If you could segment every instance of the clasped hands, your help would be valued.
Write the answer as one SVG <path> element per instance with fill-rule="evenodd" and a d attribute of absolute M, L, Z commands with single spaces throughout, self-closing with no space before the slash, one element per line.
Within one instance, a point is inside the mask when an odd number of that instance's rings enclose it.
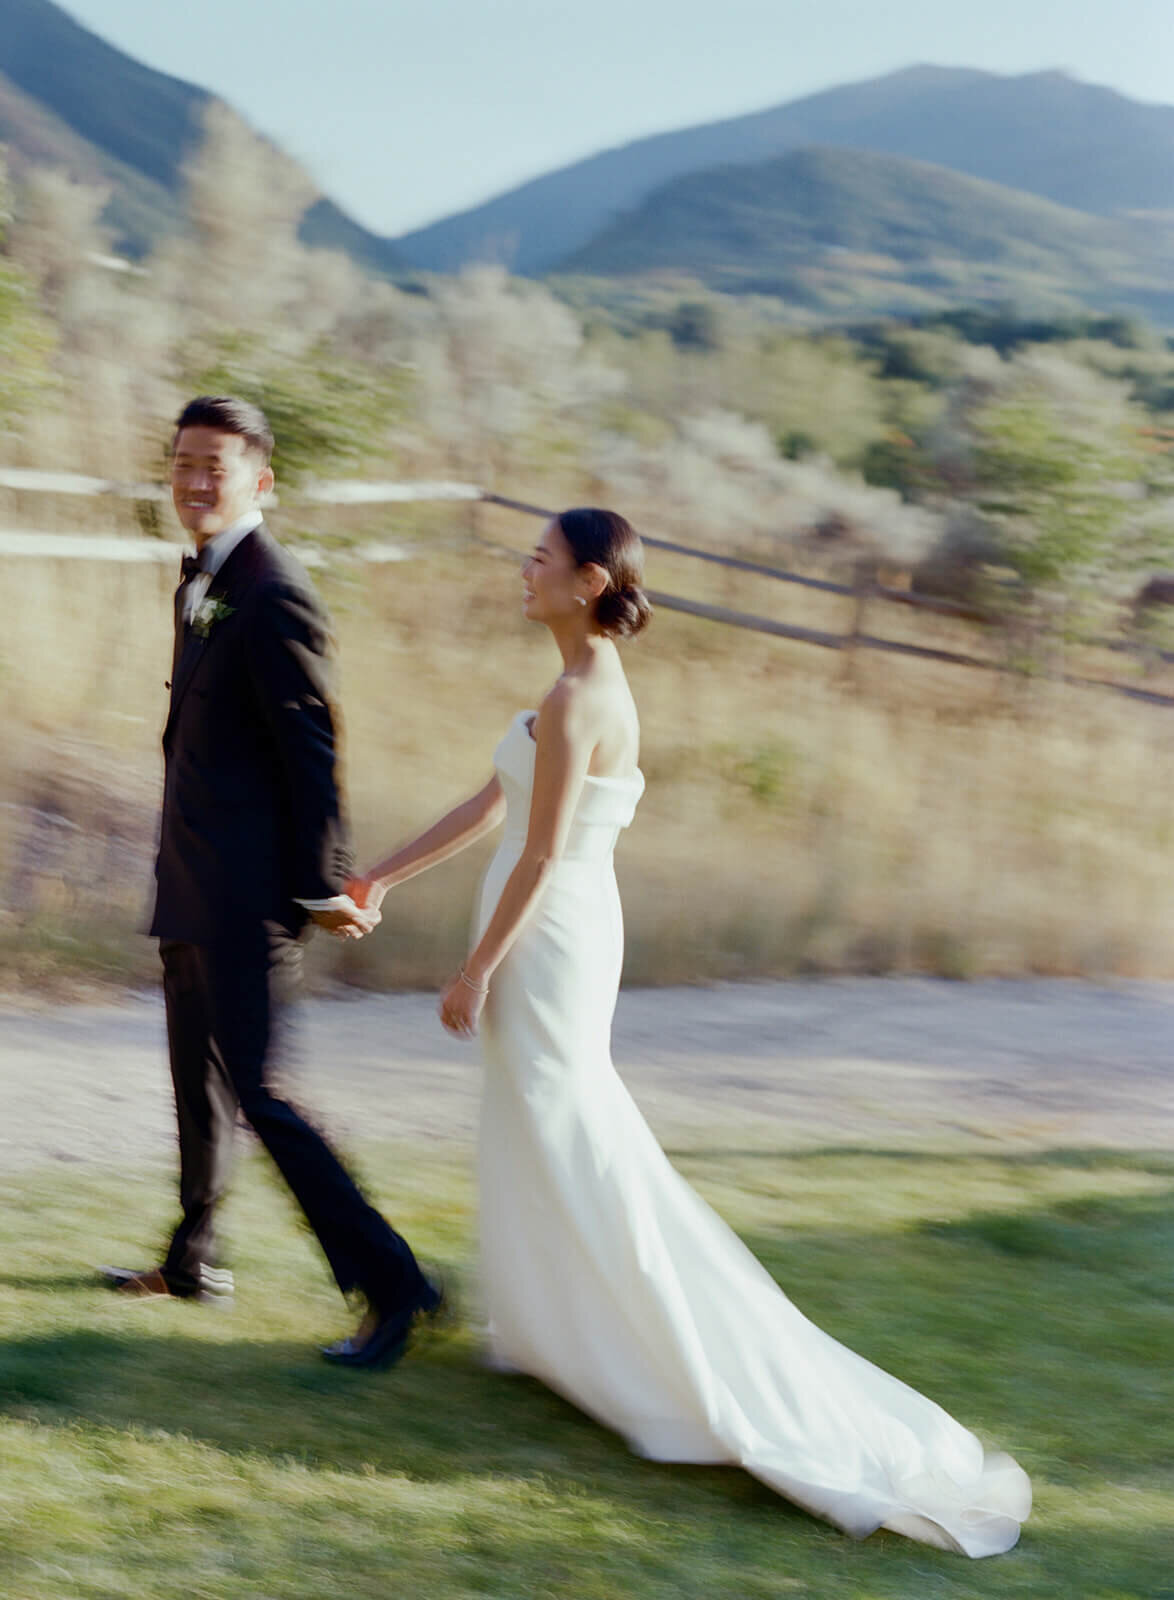
<path fill-rule="evenodd" d="M 382 919 L 379 907 L 384 892 L 366 879 L 357 878 L 347 881 L 342 892 L 350 902 L 336 906 L 312 909 L 309 914 L 316 925 L 339 938 L 358 939 L 373 931 Z"/>
<path fill-rule="evenodd" d="M 373 879 L 358 877 L 348 880 L 343 891 L 353 904 L 310 913 L 317 924 L 338 937 L 358 939 L 373 931 L 381 920 L 380 906 L 387 890 Z M 447 985 L 441 993 L 438 1010 L 442 1025 L 455 1036 L 469 1039 L 475 1034 L 486 999 L 487 990 L 466 976 L 462 969 Z"/>

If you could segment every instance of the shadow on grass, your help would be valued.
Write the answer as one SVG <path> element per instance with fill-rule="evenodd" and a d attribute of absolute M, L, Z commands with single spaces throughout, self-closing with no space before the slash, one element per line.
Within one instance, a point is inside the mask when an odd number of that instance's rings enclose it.
<path fill-rule="evenodd" d="M 1174 1336 L 1174 1187 L 1156 1192 L 1088 1195 L 1027 1209 L 973 1213 L 948 1221 L 915 1220 L 864 1233 L 837 1228 L 743 1230 L 743 1239 L 800 1308 L 836 1337 L 936 1398 L 971 1425 L 1027 1438 L 1045 1420 L 1053 1453 L 1091 1422 L 1097 1435 L 1080 1453 L 1122 1469 L 1155 1456 L 1131 1436 L 1170 1379 L 1161 1351 Z M 256 1309 L 231 1316 L 175 1305 L 136 1307 L 134 1329 L 108 1326 L 109 1297 L 89 1274 L 63 1270 L 0 1274 L 0 1284 L 35 1296 L 91 1288 L 95 1297 L 67 1295 L 75 1326 L 0 1341 L 0 1412 L 39 1410 L 109 1425 L 187 1433 L 219 1448 L 312 1458 L 342 1469 L 361 1465 L 433 1479 L 457 1474 L 541 1471 L 560 1466 L 567 1451 L 603 1464 L 627 1457 L 623 1443 L 531 1379 L 503 1376 L 481 1366 L 472 1332 L 429 1337 L 392 1373 L 366 1374 L 331 1368 L 312 1347 L 286 1339 L 287 1319 L 271 1338 L 259 1337 Z M 1089 1404 L 1103 1390 L 1106 1416 L 1090 1417 Z M 90 1304 L 101 1327 L 77 1327 Z"/>
<path fill-rule="evenodd" d="M 1174 1249 L 1174 1187 L 1150 1184 L 1145 1193 L 1100 1191 L 1001 1211 L 985 1208 L 937 1222 L 922 1203 L 934 1180 L 904 1217 L 880 1227 L 778 1226 L 754 1195 L 754 1173 L 765 1169 L 786 1195 L 786 1172 L 844 1160 L 838 1195 L 847 1221 L 888 1159 L 924 1174 L 923 1160 L 906 1152 L 834 1149 L 819 1152 L 689 1151 L 683 1164 L 698 1175 L 745 1186 L 746 1207 L 760 1225 L 742 1235 L 800 1307 L 835 1336 L 934 1397 L 980 1434 L 1016 1453 L 1041 1487 L 1043 1507 L 1008 1560 L 972 1566 L 884 1534 L 856 1546 L 736 1470 L 648 1463 L 632 1458 L 621 1441 L 532 1380 L 506 1377 L 480 1367 L 472 1333 L 426 1341 L 391 1373 L 367 1374 L 332 1369 L 291 1329 L 301 1275 L 267 1338 L 259 1302 L 244 1300 L 233 1317 L 176 1305 L 117 1308 L 91 1277 L 70 1268 L 8 1272 L 8 1328 L 19 1328 L 23 1292 L 39 1327 L 0 1340 L 0 1416 L 49 1429 L 109 1431 L 138 1440 L 191 1440 L 229 1456 L 321 1471 L 405 1479 L 478 1498 L 512 1482 L 533 1500 L 592 1518 L 601 1499 L 634 1519 L 629 1532 L 598 1534 L 609 1550 L 642 1549 L 673 1581 L 641 1592 L 695 1594 L 690 1565 L 700 1539 L 724 1570 L 746 1572 L 745 1595 L 776 1595 L 775 1563 L 799 1561 L 806 1595 L 925 1600 L 932 1594 L 1067 1600 L 1075 1593 L 1115 1600 L 1161 1595 L 1169 1576 L 1168 1445 L 1153 1419 L 1168 1412 L 1174 1303 L 1160 1287 Z M 994 1160 L 995 1167 L 1123 1169 L 1165 1177 L 1174 1167 L 1168 1156 L 1060 1151 Z M 258 1297 L 281 1279 L 270 1265 L 252 1279 Z M 281 1259 L 304 1274 L 302 1247 Z M 553 1523 L 543 1535 L 554 1551 L 560 1537 Z M 981 1183 L 952 1197 L 988 1195 Z M 953 1171 L 952 1158 L 924 1155 Z"/>
<path fill-rule="evenodd" d="M 340 1471 L 370 1472 L 438 1482 L 476 1477 L 532 1478 L 589 1493 L 617 1471 L 642 1479 L 646 1511 L 668 1511 L 685 1480 L 719 1502 L 778 1507 L 778 1497 L 744 1474 L 726 1469 L 635 1463 L 619 1437 L 598 1425 L 533 1379 L 501 1375 L 482 1366 L 468 1336 L 430 1337 L 391 1372 L 367 1373 L 333 1368 L 305 1344 L 282 1339 L 203 1340 L 177 1333 L 70 1330 L 0 1343 L 0 1413 L 50 1425 L 83 1420 L 98 1427 L 189 1437 L 230 1454 L 258 1455 Z"/>
<path fill-rule="evenodd" d="M 745 1573 L 744 1594 L 775 1595 L 769 1572 L 801 1562 L 804 1595 L 841 1599 L 866 1593 L 882 1600 L 927 1600 L 930 1595 L 1072 1599 L 1072 1595 L 1121 1600 L 1168 1596 L 1170 1525 L 1131 1508 L 1127 1525 L 1117 1528 L 1099 1505 L 1105 1492 L 1130 1498 L 1129 1477 L 1106 1479 L 1086 1465 L 1059 1528 L 1028 1522 L 1020 1548 L 1002 1561 L 971 1564 L 881 1532 L 861 1545 L 846 1539 L 738 1471 L 633 1460 L 620 1441 L 531 1380 L 505 1377 L 477 1367 L 465 1340 L 433 1341 L 389 1374 L 340 1373 L 288 1340 L 213 1343 L 188 1336 L 77 1330 L 6 1342 L 0 1349 L 0 1412 L 48 1427 L 86 1425 L 138 1437 L 191 1439 L 228 1455 L 318 1471 L 395 1477 L 467 1491 L 510 1482 L 549 1506 L 576 1507 L 580 1517 L 605 1503 L 621 1506 L 629 1527 L 644 1529 L 644 1560 L 667 1577 L 702 1552 L 728 1574 Z M 556 1560 L 561 1535 L 541 1519 L 519 1531 L 508 1562 L 523 1563 L 534 1539 Z M 611 1557 L 622 1557 L 630 1540 L 599 1532 Z M 1137 1487 L 1154 1487 L 1153 1463 L 1135 1462 Z M 682 1570 L 662 1593 L 695 1594 Z M 1072 1405 L 1079 1400 L 1080 1374 L 1073 1374 Z"/>
<path fill-rule="evenodd" d="M 1154 1295 L 1174 1301 L 1174 1187 L 1161 1193 L 1125 1196 L 1084 1196 L 1058 1202 L 1046 1209 L 1029 1212 L 975 1213 L 951 1223 L 926 1222 L 920 1232 L 950 1243 L 979 1245 L 1010 1258 L 1084 1267 L 1116 1281 L 1128 1276 L 1135 1289 L 1147 1287 Z"/>

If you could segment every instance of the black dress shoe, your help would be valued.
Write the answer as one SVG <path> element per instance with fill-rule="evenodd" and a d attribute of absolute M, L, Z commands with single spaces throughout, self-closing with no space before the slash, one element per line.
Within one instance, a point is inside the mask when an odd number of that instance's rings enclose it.
<path fill-rule="evenodd" d="M 442 1283 L 428 1282 L 428 1296 L 416 1306 L 383 1314 L 371 1308 L 356 1333 L 322 1350 L 323 1356 L 333 1363 L 352 1367 L 383 1368 L 395 1365 L 410 1348 L 414 1334 L 421 1323 L 438 1324 L 450 1314 L 450 1301 Z"/>

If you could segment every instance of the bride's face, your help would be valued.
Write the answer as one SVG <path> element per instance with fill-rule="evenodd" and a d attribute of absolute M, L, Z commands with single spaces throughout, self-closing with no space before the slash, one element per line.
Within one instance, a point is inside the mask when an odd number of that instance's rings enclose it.
<path fill-rule="evenodd" d="M 523 585 L 523 614 L 528 620 L 549 623 L 582 611 L 583 607 L 577 603 L 581 596 L 585 599 L 583 572 L 576 566 L 571 550 L 556 521 L 547 524 L 537 545 L 522 569 Z"/>

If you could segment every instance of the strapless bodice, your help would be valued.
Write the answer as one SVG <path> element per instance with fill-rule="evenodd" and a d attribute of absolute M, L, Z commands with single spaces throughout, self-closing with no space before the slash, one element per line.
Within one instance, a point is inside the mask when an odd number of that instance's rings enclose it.
<path fill-rule="evenodd" d="M 612 853 L 619 832 L 630 824 L 644 789 L 644 777 L 637 769 L 632 775 L 621 777 L 586 776 L 575 810 L 562 860 L 603 860 Z M 504 839 L 521 845 L 527 834 L 533 784 L 536 745 L 528 727 L 534 711 L 519 711 L 494 753 L 494 763 L 508 804 Z"/>

